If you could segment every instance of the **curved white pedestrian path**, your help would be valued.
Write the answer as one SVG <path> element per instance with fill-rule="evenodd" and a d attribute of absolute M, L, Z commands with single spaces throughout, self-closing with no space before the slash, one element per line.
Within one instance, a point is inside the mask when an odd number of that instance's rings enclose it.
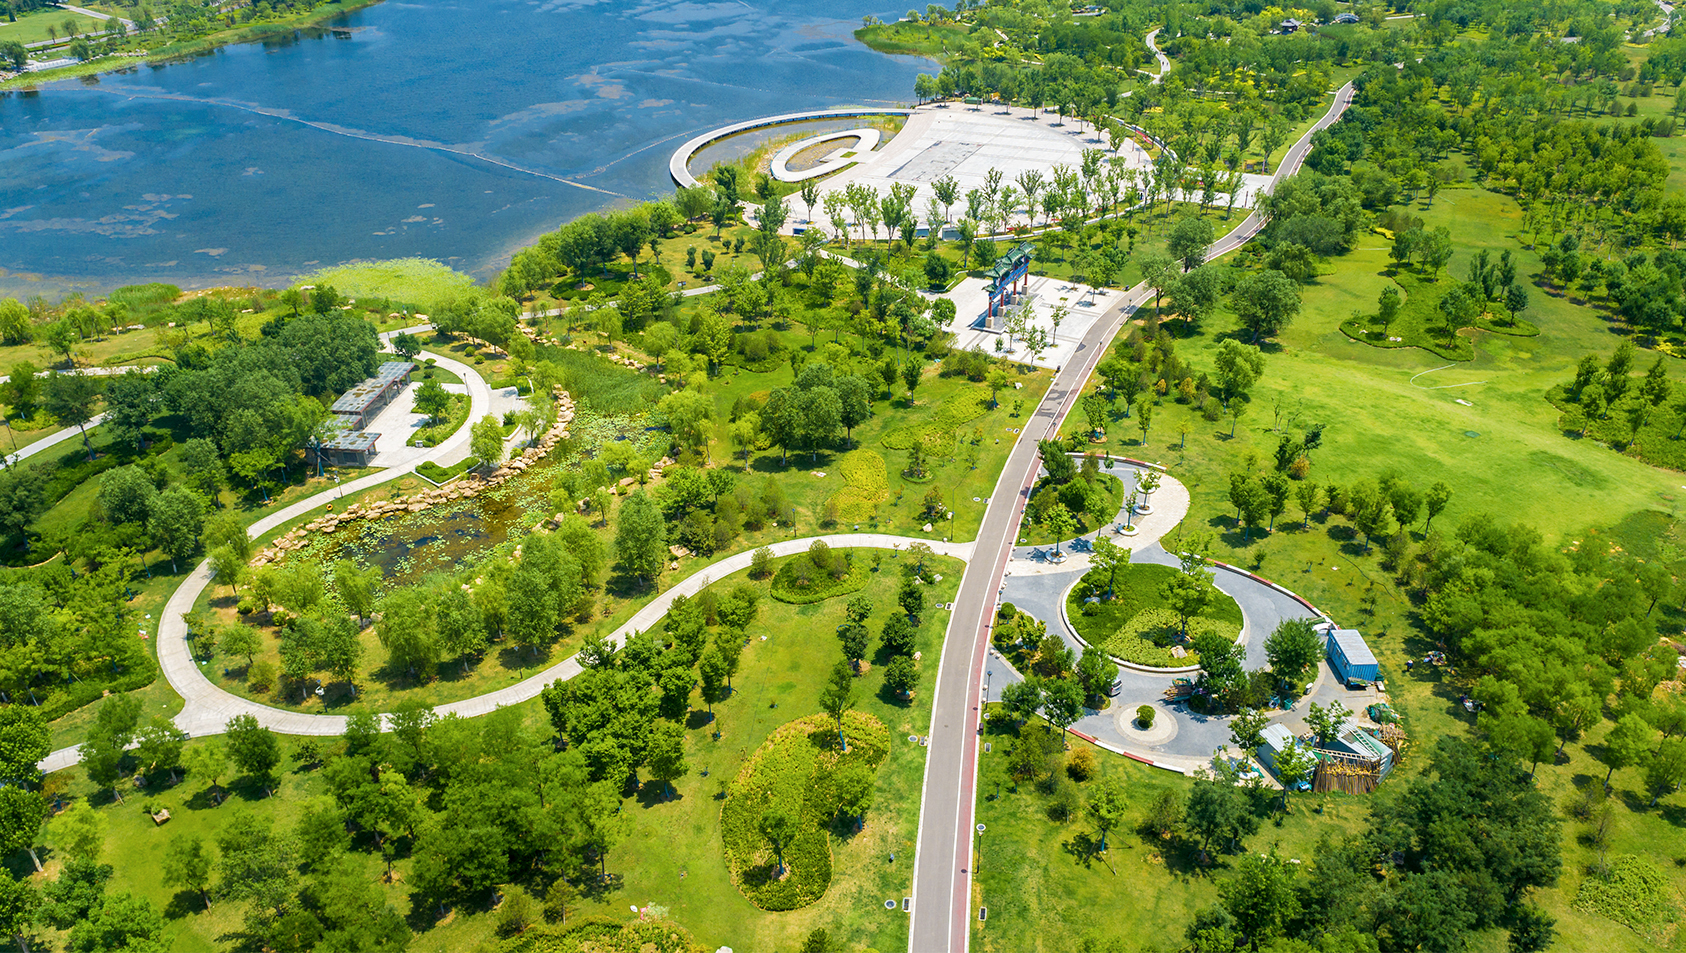
<path fill-rule="evenodd" d="M 343 734 L 347 716 L 310 714 L 274 708 L 237 696 L 211 683 L 194 663 L 181 619 L 212 579 L 208 564 L 203 563 L 180 585 L 167 604 L 159 628 L 159 662 L 170 684 L 187 702 L 173 722 L 191 736 L 222 734 L 228 721 L 239 714 L 251 714 L 266 728 L 285 734 L 327 736 Z M 710 564 L 657 596 L 607 637 L 617 648 L 635 634 L 659 623 L 676 597 L 695 595 L 714 582 L 751 567 L 753 551 L 743 551 Z M 434 707 L 438 715 L 478 716 L 537 697 L 546 685 L 578 675 L 583 669 L 573 656 L 506 688 Z M 887 534 L 851 533 L 780 540 L 767 545 L 776 557 L 805 552 L 817 538 L 832 547 L 904 550 L 916 543 L 925 543 L 937 555 L 969 560 L 973 543 L 954 543 Z M 253 525 L 253 535 L 259 535 L 326 502 L 319 494 Z M 38 767 L 49 773 L 77 763 L 77 748 L 71 747 L 52 752 Z M 372 485 L 400 474 L 382 474 L 367 476 Z M 356 484 L 348 484 L 347 489 L 362 489 Z"/>
<path fill-rule="evenodd" d="M 158 663 L 163 674 L 185 704 L 174 720 L 177 726 L 192 735 L 217 733 L 235 714 L 252 713 L 267 727 L 290 734 L 333 734 L 312 722 L 313 716 L 271 708 L 237 697 L 210 683 L 193 660 L 181 614 L 190 611 L 201 593 L 213 582 L 208 560 L 200 563 L 173 593 L 161 613 L 157 638 Z M 342 497 L 398 478 L 411 472 L 425 460 L 449 460 L 467 451 L 472 423 L 491 410 L 491 389 L 475 369 L 452 359 L 435 355 L 436 365 L 460 376 L 469 387 L 470 417 L 454 436 L 435 447 L 429 455 L 352 481 L 294 503 L 251 524 L 247 533 L 255 539 Z M 73 765 L 78 759 L 76 747 L 56 750 L 38 764 L 43 771 L 49 772 Z M 401 329 L 412 333 L 425 327 Z M 396 331 L 382 337 L 389 340 Z"/>

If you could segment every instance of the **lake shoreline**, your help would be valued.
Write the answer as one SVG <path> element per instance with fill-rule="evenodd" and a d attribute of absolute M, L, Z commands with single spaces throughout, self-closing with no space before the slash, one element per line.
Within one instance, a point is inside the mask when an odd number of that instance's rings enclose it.
<path fill-rule="evenodd" d="M 44 85 L 76 78 L 129 71 L 147 64 L 160 65 L 194 56 L 228 45 L 262 41 L 279 35 L 304 29 L 321 28 L 328 21 L 377 4 L 382 0 L 335 0 L 309 12 L 286 20 L 233 27 L 195 40 L 168 44 L 153 50 L 121 53 L 51 70 L 22 74 L 0 82 L 0 92 L 35 91 Z"/>

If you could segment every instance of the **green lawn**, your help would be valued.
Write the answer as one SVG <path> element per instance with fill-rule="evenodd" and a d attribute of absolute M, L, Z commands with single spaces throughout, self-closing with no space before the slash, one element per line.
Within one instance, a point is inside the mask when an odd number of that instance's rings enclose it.
<path fill-rule="evenodd" d="M 74 35 L 102 34 L 107 26 L 105 21 L 57 8 L 48 8 L 39 11 L 18 16 L 14 22 L 0 21 L 0 42 L 13 41 L 28 44 L 53 39 L 69 41 Z"/>

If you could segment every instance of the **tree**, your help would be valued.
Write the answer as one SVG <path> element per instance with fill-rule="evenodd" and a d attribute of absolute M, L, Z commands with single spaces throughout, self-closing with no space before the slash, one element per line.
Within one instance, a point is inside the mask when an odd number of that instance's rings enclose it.
<path fill-rule="evenodd" d="M 1056 678 L 1045 681 L 1043 688 L 1043 713 L 1045 718 L 1063 733 L 1082 715 L 1084 698 L 1081 687 L 1075 680 L 1068 678 Z"/>
<path fill-rule="evenodd" d="M 22 785 L 36 782 L 41 777 L 37 764 L 49 754 L 51 749 L 49 728 L 38 707 L 16 704 L 0 707 L 0 783 L 11 785 Z"/>
<path fill-rule="evenodd" d="M 1279 271 L 1266 270 L 1247 275 L 1237 282 L 1232 294 L 1232 302 L 1240 324 L 1253 332 L 1253 341 L 1257 342 L 1259 338 L 1276 336 L 1298 313 L 1301 306 L 1299 289 L 1295 283 Z"/>
<path fill-rule="evenodd" d="M 1248 854 L 1237 862 L 1235 875 L 1219 885 L 1225 908 L 1234 916 L 1240 933 L 1253 941 L 1261 944 L 1282 937 L 1290 924 L 1300 916 L 1300 901 L 1293 883 L 1297 866 L 1282 858 L 1274 850 L 1263 856 Z"/>
<path fill-rule="evenodd" d="M 864 824 L 864 817 L 872 805 L 874 793 L 874 772 L 869 766 L 857 760 L 851 760 L 840 766 L 833 777 L 839 812 L 846 816 L 855 818 L 859 824 Z"/>
<path fill-rule="evenodd" d="M 689 767 L 684 756 L 682 726 L 673 722 L 664 720 L 657 723 L 652 732 L 646 763 L 652 777 L 666 784 L 670 794 L 678 794 L 672 782 L 688 773 Z"/>
<path fill-rule="evenodd" d="M 615 548 L 621 565 L 642 582 L 659 575 L 667 559 L 666 523 L 658 506 L 641 489 L 628 496 L 621 506 L 618 516 Z"/>
<path fill-rule="evenodd" d="M 1230 722 L 1230 741 L 1247 753 L 1251 753 L 1263 743 L 1262 732 L 1268 724 L 1268 716 L 1255 709 L 1248 708 L 1237 714 Z"/>
<path fill-rule="evenodd" d="M 401 588 L 388 594 L 380 603 L 381 612 L 377 630 L 378 639 L 389 654 L 389 664 L 397 671 L 418 675 L 430 672 L 439 659 L 440 649 L 433 601 L 417 589 Z"/>
<path fill-rule="evenodd" d="M 911 358 L 900 367 L 903 382 L 907 389 L 909 407 L 913 404 L 915 391 L 920 381 L 923 369 L 920 361 L 916 358 Z"/>
<path fill-rule="evenodd" d="M 1529 297 L 1525 288 L 1518 284 L 1512 282 L 1504 290 L 1503 304 L 1509 315 L 1509 323 L 1515 324 L 1520 314 L 1528 308 Z"/>
<path fill-rule="evenodd" d="M 168 718 L 156 717 L 138 733 L 136 751 L 145 771 L 150 772 L 162 769 L 169 771 L 174 779 L 176 768 L 180 763 L 184 745 L 188 738 L 187 734 L 179 729 Z"/>
<path fill-rule="evenodd" d="M 471 432 L 471 453 L 479 465 L 494 465 L 502 460 L 504 449 L 502 423 L 495 415 L 489 414 L 473 425 Z"/>
<path fill-rule="evenodd" d="M 105 816 L 97 811 L 84 799 L 73 801 L 68 809 L 58 815 L 53 824 L 53 833 L 57 844 L 69 859 L 93 865 L 98 863 L 104 846 L 107 824 Z"/>
<path fill-rule="evenodd" d="M 1109 775 L 1099 780 L 1093 787 L 1090 793 L 1087 806 L 1089 816 L 1100 836 L 1100 852 L 1106 852 L 1108 834 L 1122 822 L 1128 810 L 1127 799 L 1122 782 L 1115 776 Z"/>
<path fill-rule="evenodd" d="M 1290 743 L 1287 748 L 1275 756 L 1274 765 L 1277 777 L 1283 788 L 1283 797 L 1282 806 L 1285 813 L 1288 808 L 1288 796 L 1290 791 L 1302 783 L 1311 780 L 1318 763 L 1315 753 L 1296 741 Z"/>
<path fill-rule="evenodd" d="M 28 880 L 19 880 L 8 875 L 0 877 L 0 931 L 12 936 L 24 953 L 28 953 L 29 948 L 24 936 L 25 932 L 35 920 L 41 904 L 40 894 L 35 886 Z"/>
<path fill-rule="evenodd" d="M 778 862 L 778 875 L 782 878 L 784 874 L 783 852 L 796 832 L 796 820 L 778 804 L 769 807 L 759 820 L 758 825 L 759 831 L 773 846 Z"/>
<path fill-rule="evenodd" d="M 1060 542 L 1068 538 L 1075 528 L 1075 521 L 1072 515 L 1062 502 L 1056 502 L 1048 511 L 1044 518 L 1047 528 L 1053 535 L 1055 539 L 1055 552 L 1058 553 Z"/>
<path fill-rule="evenodd" d="M 1622 716 L 1606 738 L 1603 748 L 1603 760 L 1608 767 L 1605 785 L 1607 791 L 1610 787 L 1610 781 L 1615 770 L 1640 764 L 1649 753 L 1656 738 L 1656 731 L 1638 713 L 1629 713 Z"/>
<path fill-rule="evenodd" d="M 198 835 L 173 838 L 166 849 L 163 870 L 163 883 L 168 886 L 176 886 L 198 892 L 207 911 L 211 906 L 209 891 L 213 861 L 213 857 L 208 847 Z"/>
<path fill-rule="evenodd" d="M 1208 247 L 1213 243 L 1215 233 L 1214 226 L 1209 220 L 1193 215 L 1180 219 L 1172 228 L 1167 240 L 1167 250 L 1171 258 L 1180 262 L 1183 273 L 1191 272 L 1205 262 Z"/>
<path fill-rule="evenodd" d="M 1033 678 L 1005 686 L 1000 693 L 1000 703 L 1010 716 L 1018 723 L 1026 722 L 1041 708 L 1043 701 L 1042 687 L 1039 680 Z"/>
<path fill-rule="evenodd" d="M 144 526 L 151 515 L 158 491 L 151 477 L 139 466 L 129 465 L 112 469 L 101 477 L 96 498 L 107 519 L 115 525 L 136 524 Z"/>
<path fill-rule="evenodd" d="M 1201 614 L 1211 603 L 1215 597 L 1216 591 L 1210 574 L 1202 570 L 1191 573 L 1179 573 L 1166 580 L 1159 592 L 1169 608 L 1179 616 L 1183 638 L 1188 638 L 1188 620 Z"/>
<path fill-rule="evenodd" d="M 1297 685 L 1305 680 L 1308 673 L 1315 669 L 1323 654 L 1323 642 L 1309 619 L 1289 619 L 1280 623 L 1265 642 L 1266 655 L 1272 670 L 1282 681 Z"/>
<path fill-rule="evenodd" d="M 229 720 L 226 726 L 228 756 L 242 773 L 257 780 L 267 787 L 273 782 L 273 771 L 280 762 L 280 751 L 277 738 L 273 731 L 260 725 L 252 714 L 240 714 Z"/>
<path fill-rule="evenodd" d="M 79 428 L 89 462 L 93 462 L 93 452 L 86 433 L 86 425 L 92 418 L 94 405 L 99 396 L 99 386 L 96 379 L 85 374 L 53 374 L 48 380 L 45 390 L 44 408 L 63 425 Z"/>
<path fill-rule="evenodd" d="M 1086 645 L 1077 666 L 1077 676 L 1085 691 L 1091 697 L 1102 697 L 1118 676 L 1118 670 L 1106 652 L 1094 645 Z"/>
<path fill-rule="evenodd" d="M 376 588 L 382 577 L 379 568 L 375 566 L 360 568 L 354 561 L 342 559 L 335 563 L 333 569 L 333 587 L 348 611 L 358 618 L 359 628 L 373 612 Z"/>
<path fill-rule="evenodd" d="M 1336 740 L 1339 732 L 1346 724 L 1352 714 L 1337 698 L 1326 709 L 1315 703 L 1310 704 L 1305 720 L 1319 744 L 1329 744 Z"/>
<path fill-rule="evenodd" d="M 1424 527 L 1424 534 L 1428 532 L 1433 519 L 1443 511 L 1452 498 L 1452 491 L 1445 483 L 1436 481 L 1425 494 L 1425 505 L 1427 516 Z"/>
<path fill-rule="evenodd" d="M 1108 584 L 1106 597 L 1109 602 L 1113 599 L 1117 571 L 1130 563 L 1132 552 L 1130 548 L 1118 546 L 1109 536 L 1097 535 L 1090 558 L 1094 568 L 1105 571 Z"/>
<path fill-rule="evenodd" d="M 198 546 L 200 533 L 203 527 L 204 509 L 199 497 L 186 487 L 176 486 L 165 490 L 152 500 L 148 522 L 149 529 L 170 557 L 173 572 L 179 571 L 178 562 L 190 556 Z"/>
<path fill-rule="evenodd" d="M 1249 809 L 1244 793 L 1229 780 L 1208 778 L 1196 781 L 1189 795 L 1185 816 L 1189 829 L 1199 836 L 1202 849 L 1207 849 L 1214 840 L 1221 838 L 1234 839 L 1256 828 L 1257 820 Z"/>
<path fill-rule="evenodd" d="M 1235 396 L 1246 394 L 1262 375 L 1264 367 L 1263 356 L 1256 346 L 1241 343 L 1232 338 L 1226 338 L 1219 344 L 1214 360 L 1214 373 L 1223 392 L 1226 407 Z"/>
<path fill-rule="evenodd" d="M 35 846 L 46 815 L 46 803 L 40 795 L 16 786 L 0 787 L 0 857 L 9 856 L 20 850 L 27 851 L 38 873 L 42 868 Z"/>
<path fill-rule="evenodd" d="M 833 669 L 829 681 L 821 693 L 820 702 L 822 709 L 834 718 L 837 728 L 841 748 L 847 750 L 847 742 L 842 729 L 842 718 L 844 713 L 855 705 L 854 674 L 847 662 L 839 662 Z"/>
<path fill-rule="evenodd" d="M 900 697 L 909 698 L 918 683 L 918 674 L 913 659 L 906 655 L 898 655 L 887 665 L 884 676 L 885 684 Z"/>
<path fill-rule="evenodd" d="M 23 361 L 12 365 L 8 372 L 8 381 L 0 386 L 0 401 L 8 405 L 12 413 L 25 421 L 33 418 L 41 399 L 43 387 L 36 368 L 31 362 Z"/>
<path fill-rule="evenodd" d="M 415 411 L 426 415 L 431 423 L 438 423 L 449 409 L 450 395 L 438 381 L 426 380 L 421 383 L 416 392 L 413 404 Z"/>
<path fill-rule="evenodd" d="M 1377 320 L 1381 325 L 1384 336 L 1389 327 L 1397 318 L 1402 302 L 1401 296 L 1398 288 L 1390 284 L 1383 289 L 1378 298 L 1378 309 Z"/>

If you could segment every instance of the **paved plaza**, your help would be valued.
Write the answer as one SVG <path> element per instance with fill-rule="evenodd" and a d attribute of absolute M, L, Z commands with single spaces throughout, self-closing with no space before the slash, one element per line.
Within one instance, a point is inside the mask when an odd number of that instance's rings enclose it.
<path fill-rule="evenodd" d="M 965 212 L 964 194 L 971 189 L 984 187 L 987 174 L 994 168 L 1002 172 L 1002 185 L 1012 184 L 1021 171 L 1036 170 L 1048 181 L 1056 164 L 1079 169 L 1084 149 L 1100 149 L 1133 166 L 1145 167 L 1150 163 L 1146 152 L 1132 139 L 1125 139 L 1117 153 L 1111 152 L 1106 136 L 1088 123 L 1069 119 L 1062 123 L 1056 114 L 994 104 L 978 107 L 947 103 L 919 108 L 908 119 L 902 130 L 873 154 L 822 183 L 821 194 L 844 190 L 850 183 L 861 183 L 888 195 L 891 183 L 911 183 L 918 188 L 913 204 L 914 213 L 923 221 L 929 201 L 933 198 L 932 183 L 950 174 L 957 180 L 961 197 L 950 217 L 957 221 Z M 1022 211 L 1008 220 L 1010 225 L 1029 223 Z M 822 200 L 815 217 L 825 226 Z M 793 210 L 805 211 L 798 200 Z"/>
<path fill-rule="evenodd" d="M 1054 343 L 1034 359 L 1017 338 L 1011 342 L 1013 361 L 1051 368 L 1061 367 L 1073 360 L 1082 338 L 1106 311 L 1120 302 L 1125 292 L 1115 289 L 1103 289 L 1096 295 L 1089 287 L 1075 284 L 1066 279 L 1043 276 L 1031 276 L 1026 292 L 1018 298 L 1032 306 L 1032 324 L 1047 332 Z M 996 340 L 1008 347 L 1008 336 L 1005 332 L 987 329 L 984 319 L 988 305 L 987 279 L 967 277 L 945 295 L 956 303 L 956 318 L 948 329 L 956 335 L 956 346 L 962 349 L 978 348 L 989 354 L 1004 353 L 996 351 Z M 1054 307 L 1061 305 L 1068 311 L 1056 332 L 1052 325 Z"/>

